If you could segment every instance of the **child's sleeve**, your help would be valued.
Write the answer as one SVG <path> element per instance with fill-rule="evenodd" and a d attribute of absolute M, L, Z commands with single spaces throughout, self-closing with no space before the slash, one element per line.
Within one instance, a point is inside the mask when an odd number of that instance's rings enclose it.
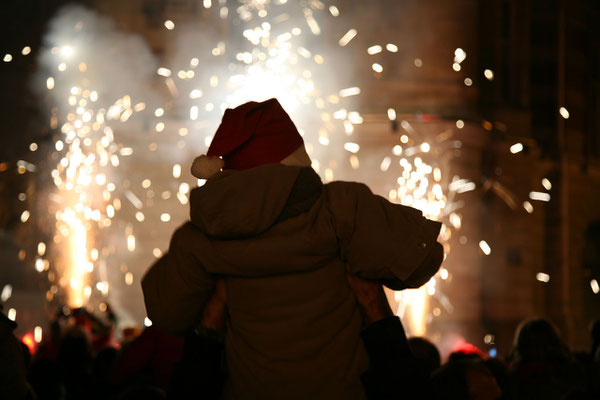
<path fill-rule="evenodd" d="M 351 272 L 364 279 L 376 280 L 395 290 L 418 287 L 427 282 L 437 271 L 443 259 L 443 248 L 437 241 L 441 223 L 425 219 L 419 210 L 409 207 L 391 203 L 382 197 L 373 194 L 365 184 L 345 182 L 334 182 L 326 186 L 326 194 L 329 208 L 340 248 L 342 258 L 349 266 Z"/>

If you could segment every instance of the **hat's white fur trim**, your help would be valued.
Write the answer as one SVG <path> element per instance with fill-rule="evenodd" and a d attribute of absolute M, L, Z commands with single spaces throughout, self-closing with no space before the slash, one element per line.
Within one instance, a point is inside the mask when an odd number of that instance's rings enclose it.
<path fill-rule="evenodd" d="M 195 158 L 191 167 L 191 174 L 199 179 L 210 179 L 216 174 L 221 171 L 224 166 L 224 161 L 218 157 L 214 156 L 209 157 L 205 155 L 200 156 Z"/>

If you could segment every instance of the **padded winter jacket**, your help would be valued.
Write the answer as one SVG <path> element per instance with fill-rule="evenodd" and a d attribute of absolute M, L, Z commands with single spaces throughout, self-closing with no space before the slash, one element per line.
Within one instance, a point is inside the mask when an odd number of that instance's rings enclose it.
<path fill-rule="evenodd" d="M 427 220 L 418 210 L 389 202 L 373 194 L 365 185 L 351 182 L 335 182 L 323 185 L 315 172 L 310 168 L 269 164 L 244 171 L 224 171 L 190 193 L 191 219 L 173 234 L 168 252 L 151 267 L 142 282 L 148 317 L 161 328 L 172 333 L 183 333 L 200 318 L 203 306 L 211 294 L 217 277 L 225 277 L 229 317 L 225 344 L 228 379 L 222 396 L 227 399 L 360 399 L 366 397 L 359 377 L 369 366 L 360 335 L 362 320 L 355 300 L 346 280 L 347 270 L 363 278 L 379 281 L 394 289 L 421 286 L 438 270 L 443 255 L 437 240 L 440 223 Z"/>

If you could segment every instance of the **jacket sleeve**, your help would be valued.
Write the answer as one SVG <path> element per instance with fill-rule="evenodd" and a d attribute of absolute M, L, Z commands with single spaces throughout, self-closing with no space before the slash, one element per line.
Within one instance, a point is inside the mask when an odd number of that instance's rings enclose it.
<path fill-rule="evenodd" d="M 443 259 L 443 247 L 437 241 L 441 223 L 425 219 L 419 210 L 390 202 L 380 196 L 374 195 L 366 185 L 358 183 L 342 182 L 335 182 L 327 185 L 326 195 L 341 253 L 341 258 L 349 265 L 350 272 L 364 279 L 376 280 L 395 290 L 418 287 L 424 284 L 436 273 Z"/>
<path fill-rule="evenodd" d="M 172 237 L 168 252 L 153 265 L 146 273 L 142 280 L 142 288 L 148 317 L 153 323 L 166 332 L 181 335 L 195 323 L 200 318 L 203 307 L 214 290 L 216 279 L 206 272 L 199 260 L 198 243 L 207 238 L 189 222 L 176 230 Z"/>

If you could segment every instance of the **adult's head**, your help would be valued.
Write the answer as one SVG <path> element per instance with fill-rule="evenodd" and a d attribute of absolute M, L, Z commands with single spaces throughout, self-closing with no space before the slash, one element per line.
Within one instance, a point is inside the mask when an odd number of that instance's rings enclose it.
<path fill-rule="evenodd" d="M 271 163 L 282 163 L 286 165 L 303 166 L 310 166 L 310 160 L 304 149 L 303 140 L 293 122 L 275 98 L 262 102 L 249 102 L 225 111 L 222 121 L 216 132 L 206 155 L 196 158 L 192 166 L 192 174 L 199 178 L 208 179 L 221 169 L 238 170 L 244 170 Z"/>
<path fill-rule="evenodd" d="M 502 394 L 501 390 L 493 375 L 481 359 L 464 359 L 450 361 L 434 372 L 431 379 L 431 391 L 435 400 L 452 400 L 456 399 L 477 400 L 494 400 L 500 398 Z"/>
<path fill-rule="evenodd" d="M 562 341 L 556 328 L 551 322 L 545 319 L 530 319 L 521 323 L 516 332 L 514 341 L 513 358 L 513 362 L 553 363 L 566 361 L 568 357 L 568 350 Z"/>
<path fill-rule="evenodd" d="M 416 358 L 417 362 L 427 376 L 430 376 L 435 370 L 439 368 L 441 363 L 440 354 L 436 346 L 429 340 L 423 337 L 412 337 L 408 339 L 408 345 L 414 357 Z"/>

